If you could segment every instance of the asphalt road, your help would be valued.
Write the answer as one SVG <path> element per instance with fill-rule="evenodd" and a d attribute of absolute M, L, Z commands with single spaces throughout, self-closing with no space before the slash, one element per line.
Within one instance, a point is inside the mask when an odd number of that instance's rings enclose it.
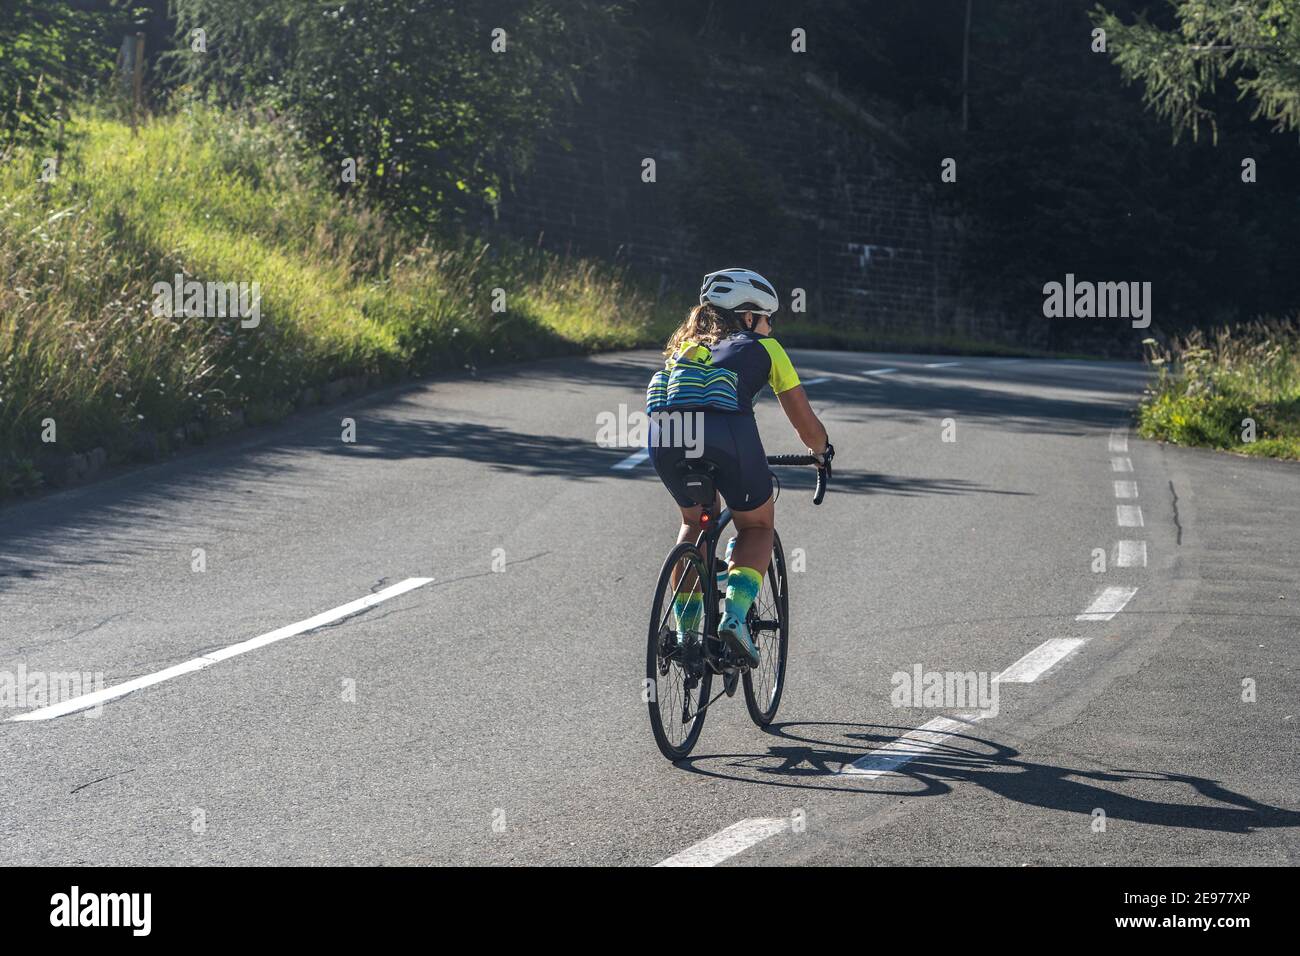
<path fill-rule="evenodd" d="M 25 677 L 23 694 L 0 705 L 0 864 L 654 864 L 664 861 L 718 864 L 1295 864 L 1300 858 L 1300 649 L 1300 466 L 1159 446 L 1133 437 L 1126 418 L 1144 383 L 1138 365 L 791 351 L 838 450 L 836 479 L 823 507 L 811 507 L 811 474 L 786 475 L 776 517 L 788 553 L 801 548 L 806 570 L 792 575 L 790 676 L 778 721 L 766 734 L 751 724 L 739 698 L 714 707 L 695 755 L 674 767 L 656 751 L 641 696 L 649 592 L 675 532 L 674 509 L 646 463 L 617 468 L 635 449 L 597 446 L 597 414 L 640 409 L 652 352 L 563 360 L 400 388 L 333 406 L 161 463 L 0 511 L 0 681 Z M 892 674 L 922 670 L 1000 678 L 996 714 L 952 706 L 894 707 Z M 152 675 L 155 682 L 84 713 L 22 721 L 53 701 L 27 692 L 71 672 L 87 675 L 82 692 Z M 770 395 L 757 412 L 769 453 L 802 451 Z M 307 631 L 287 627 L 377 593 L 383 601 Z M 356 419 L 356 443 L 341 441 L 341 418 Z"/>

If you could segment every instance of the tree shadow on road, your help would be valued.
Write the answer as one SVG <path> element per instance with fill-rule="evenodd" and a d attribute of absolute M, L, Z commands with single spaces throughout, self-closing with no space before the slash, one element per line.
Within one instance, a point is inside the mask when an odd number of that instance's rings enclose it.
<path fill-rule="evenodd" d="M 955 734 L 936 746 L 919 749 L 910 761 L 877 778 L 839 774 L 839 769 L 914 728 L 830 722 L 784 722 L 766 728 L 776 740 L 763 754 L 721 754 L 692 757 L 677 765 L 702 775 L 775 786 L 836 791 L 895 799 L 940 796 L 963 784 L 978 786 L 1009 801 L 1088 816 L 1101 807 L 1108 819 L 1189 829 L 1243 834 L 1262 829 L 1300 826 L 1300 812 L 1262 803 L 1208 778 L 1174 772 L 1062 766 L 1025 760 L 1017 749 L 969 734 Z M 1166 785 L 1217 803 L 1210 805 L 1175 799 L 1147 799 L 1126 794 L 1114 786 L 1136 781 Z"/>
<path fill-rule="evenodd" d="M 469 463 L 487 471 L 574 482 L 639 481 L 655 486 L 646 493 L 664 494 L 648 461 L 626 470 L 613 468 L 635 449 L 596 446 L 594 420 L 590 439 L 526 432 L 491 423 L 366 414 L 358 413 L 357 442 L 340 442 L 337 410 L 309 416 L 254 445 L 232 452 L 215 448 L 132 475 L 131 482 L 106 483 L 6 511 L 0 542 L 0 592 L 45 576 L 60 568 L 93 569 L 127 563 L 134 557 L 162 551 L 187 554 L 194 542 L 208 539 L 210 527 L 250 526 L 304 506 L 317 487 L 366 481 L 364 471 L 320 467 L 324 461 L 427 461 L 443 458 Z M 1016 495 L 1029 492 L 993 488 L 969 479 L 907 476 L 843 469 L 835 472 L 831 494 L 904 496 L 985 494 Z M 779 480 L 787 493 L 811 494 L 816 476 L 812 469 L 780 469 Z M 160 501 L 185 506 L 183 525 Z"/>

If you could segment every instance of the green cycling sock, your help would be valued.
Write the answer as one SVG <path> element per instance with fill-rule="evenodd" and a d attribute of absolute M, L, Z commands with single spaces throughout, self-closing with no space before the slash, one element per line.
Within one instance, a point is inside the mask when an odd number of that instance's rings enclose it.
<path fill-rule="evenodd" d="M 732 568 L 728 576 L 725 597 L 725 614 L 736 616 L 740 621 L 744 620 L 761 587 L 762 575 L 755 569 L 737 566 Z"/>
<path fill-rule="evenodd" d="M 683 632 L 698 631 L 703 612 L 703 596 L 697 589 L 690 592 L 675 594 L 673 601 L 673 613 L 676 629 Z"/>

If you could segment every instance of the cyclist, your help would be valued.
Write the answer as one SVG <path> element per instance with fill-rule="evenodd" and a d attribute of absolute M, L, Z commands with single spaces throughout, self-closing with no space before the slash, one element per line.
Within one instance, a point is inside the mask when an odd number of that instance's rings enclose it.
<path fill-rule="evenodd" d="M 678 463 L 689 457 L 702 457 L 715 464 L 715 486 L 731 509 L 737 533 L 726 578 L 725 607 L 718 635 L 754 666 L 760 657 L 745 620 L 759 590 L 773 547 L 774 509 L 771 475 L 754 417 L 753 401 L 765 384 L 771 386 L 792 426 L 812 454 L 824 462 L 834 455 L 825 428 L 813 411 L 787 353 L 770 334 L 779 302 L 773 286 L 756 271 L 731 267 L 705 275 L 698 304 L 667 342 L 665 369 L 653 376 L 646 396 L 651 425 L 648 449 L 656 471 L 681 510 L 680 542 L 699 538 L 702 508 L 688 496 Z M 672 434 L 676 422 L 653 414 L 665 410 L 700 413 L 702 447 L 688 451 L 683 436 Z M 704 611 L 700 587 L 678 596 L 673 610 L 679 632 L 696 629 Z"/>

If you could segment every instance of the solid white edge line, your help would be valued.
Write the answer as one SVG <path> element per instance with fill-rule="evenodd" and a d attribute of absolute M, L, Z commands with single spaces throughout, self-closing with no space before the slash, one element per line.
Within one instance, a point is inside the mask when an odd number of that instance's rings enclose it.
<path fill-rule="evenodd" d="M 1134 499 L 1139 497 L 1137 483 L 1134 481 L 1114 481 L 1114 494 L 1116 498 L 1125 499 Z"/>
<path fill-rule="evenodd" d="M 1132 505 L 1116 505 L 1116 518 L 1118 527 L 1144 527 L 1144 520 L 1140 506 Z"/>
<path fill-rule="evenodd" d="M 1054 638 L 1046 641 L 1027 653 L 994 678 L 998 683 L 1031 683 L 1058 663 L 1064 660 L 1086 643 L 1086 639 L 1076 638 Z"/>
<path fill-rule="evenodd" d="M 641 449 L 624 459 L 611 466 L 613 470 L 630 470 L 635 468 L 640 464 L 649 459 L 649 448 Z"/>
<path fill-rule="evenodd" d="M 1147 549 L 1145 540 L 1119 540 L 1117 544 L 1115 562 L 1116 567 L 1147 567 Z"/>
<path fill-rule="evenodd" d="M 746 818 L 658 863 L 655 867 L 712 867 L 788 828 L 790 822 L 783 818 Z"/>
<path fill-rule="evenodd" d="M 893 741 L 841 767 L 839 774 L 873 779 L 890 772 L 932 751 L 952 736 L 969 729 L 973 723 L 991 715 L 981 712 L 960 718 L 938 717 L 913 730 L 907 732 Z"/>
<path fill-rule="evenodd" d="M 1107 587 L 1099 594 L 1084 612 L 1076 616 L 1075 621 L 1109 621 L 1122 610 L 1137 592 L 1139 588 L 1113 587 Z"/>
<path fill-rule="evenodd" d="M 378 592 L 296 623 L 149 674 L 100 690 L 9 718 L 9 721 L 28 721 L 52 719 L 92 707 L 178 676 L 203 669 L 221 661 L 317 628 L 429 583 L 433 578 L 409 578 Z"/>

